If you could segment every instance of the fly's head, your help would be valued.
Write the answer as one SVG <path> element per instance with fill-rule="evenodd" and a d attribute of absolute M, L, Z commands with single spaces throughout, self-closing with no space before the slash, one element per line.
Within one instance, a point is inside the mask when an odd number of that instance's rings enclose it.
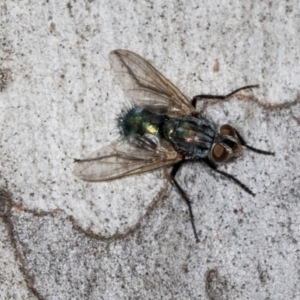
<path fill-rule="evenodd" d="M 215 138 L 214 143 L 211 149 L 210 154 L 210 159 L 215 163 L 221 163 L 226 162 L 232 159 L 242 156 L 242 152 L 245 147 L 240 139 L 238 134 L 235 128 L 230 125 L 226 124 L 221 126 Z"/>

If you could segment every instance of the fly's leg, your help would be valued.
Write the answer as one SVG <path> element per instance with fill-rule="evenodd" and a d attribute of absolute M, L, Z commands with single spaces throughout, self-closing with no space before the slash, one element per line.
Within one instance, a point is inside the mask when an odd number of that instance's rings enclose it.
<path fill-rule="evenodd" d="M 225 172 L 217 169 L 217 165 L 207 159 L 202 160 L 211 168 L 217 173 L 218 173 L 230 179 L 236 183 L 238 185 L 245 191 L 249 194 L 255 197 L 255 193 L 252 192 L 247 186 L 232 175 Z"/>
<path fill-rule="evenodd" d="M 259 149 L 253 147 L 248 145 L 245 141 L 243 137 L 241 135 L 237 130 L 235 130 L 236 134 L 240 141 L 242 145 L 243 146 L 244 146 L 248 149 L 254 152 L 265 155 L 273 155 L 274 157 L 275 153 L 273 152 L 267 151 Z"/>
<path fill-rule="evenodd" d="M 184 190 L 181 187 L 177 181 L 175 177 L 180 168 L 184 162 L 185 161 L 180 161 L 182 162 L 179 162 L 174 165 L 170 175 L 171 175 L 171 180 L 172 182 L 176 187 L 180 194 L 183 198 L 185 201 L 187 205 L 189 210 L 190 218 L 194 234 L 197 243 L 200 242 L 197 233 L 196 228 L 194 222 L 194 217 L 192 209 L 191 202 Z"/>
<path fill-rule="evenodd" d="M 242 90 L 254 88 L 259 88 L 259 85 L 249 85 L 237 89 L 230 93 L 226 95 L 198 95 L 194 96 L 191 103 L 195 107 L 198 100 L 205 99 L 219 99 L 224 100 L 230 97 L 234 94 L 237 93 Z M 248 149 L 254 152 L 265 155 L 273 155 L 274 157 L 275 153 L 273 152 L 267 151 L 255 148 L 247 144 L 244 139 L 236 129 L 236 133 L 242 145 L 246 147 Z"/>
<path fill-rule="evenodd" d="M 235 90 L 232 92 L 226 95 L 197 95 L 193 97 L 191 104 L 195 107 L 198 100 L 207 99 L 219 99 L 224 100 L 228 98 L 234 94 L 237 93 L 242 90 L 254 88 L 258 88 L 260 86 L 258 85 L 247 85 L 249 86 L 244 86 Z"/>

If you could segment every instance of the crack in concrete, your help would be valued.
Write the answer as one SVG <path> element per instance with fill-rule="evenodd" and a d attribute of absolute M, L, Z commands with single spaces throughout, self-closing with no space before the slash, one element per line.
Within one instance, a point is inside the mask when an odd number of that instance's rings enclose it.
<path fill-rule="evenodd" d="M 17 241 L 16 234 L 14 231 L 14 225 L 11 219 L 12 215 L 13 202 L 12 198 L 12 194 L 8 191 L 6 189 L 0 188 L 0 215 L 7 229 L 11 244 L 13 248 L 15 253 L 15 257 L 17 261 L 19 260 L 21 265 L 20 270 L 25 280 L 28 290 L 40 300 L 43 300 L 44 298 L 34 286 L 34 283 L 26 267 L 26 263 L 24 258 L 17 246 Z"/>

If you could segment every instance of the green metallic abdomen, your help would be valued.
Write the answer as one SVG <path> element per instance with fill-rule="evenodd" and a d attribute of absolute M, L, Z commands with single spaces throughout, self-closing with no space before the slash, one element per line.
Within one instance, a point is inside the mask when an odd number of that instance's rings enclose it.
<path fill-rule="evenodd" d="M 160 137 L 159 130 L 160 125 L 163 121 L 163 117 L 152 113 L 150 111 L 143 109 L 139 107 L 135 107 L 129 111 L 123 116 L 118 119 L 118 123 L 119 127 L 124 135 L 127 136 L 138 134 L 142 136 L 145 134 L 150 134 L 155 136 Z"/>

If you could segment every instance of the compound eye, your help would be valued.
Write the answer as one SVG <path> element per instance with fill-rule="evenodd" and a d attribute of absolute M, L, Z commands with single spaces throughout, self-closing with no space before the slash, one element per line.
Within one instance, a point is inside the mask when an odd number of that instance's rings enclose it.
<path fill-rule="evenodd" d="M 226 125 L 222 125 L 220 128 L 220 132 L 223 136 L 224 135 L 235 137 L 236 133 L 235 129 L 230 125 L 229 124 L 225 124 Z"/>
<path fill-rule="evenodd" d="M 212 159 L 216 162 L 218 163 L 226 161 L 229 155 L 228 151 L 220 144 L 216 144 L 213 146 L 212 153 Z"/>

